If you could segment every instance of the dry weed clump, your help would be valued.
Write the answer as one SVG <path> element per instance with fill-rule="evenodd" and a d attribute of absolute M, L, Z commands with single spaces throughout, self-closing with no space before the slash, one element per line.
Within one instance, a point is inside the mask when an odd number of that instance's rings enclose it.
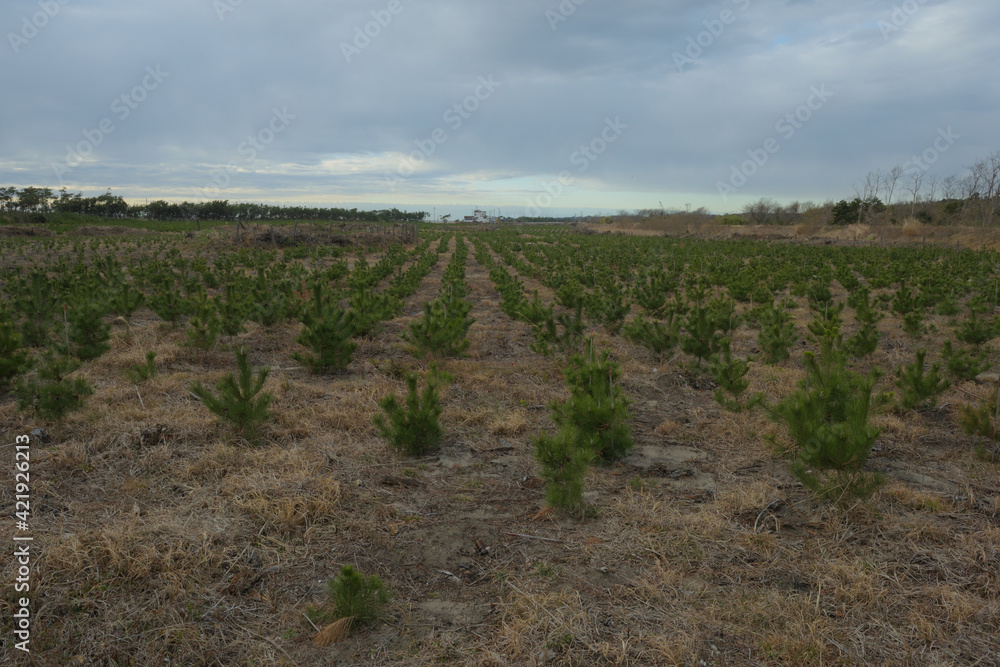
<path fill-rule="evenodd" d="M 286 535 L 315 524 L 334 520 L 341 498 L 341 486 L 339 482 L 315 470 L 301 469 L 291 472 L 279 470 L 257 474 L 230 475 L 223 484 L 220 495 L 237 515 L 245 515 L 258 526 L 261 533 L 274 532 Z"/>

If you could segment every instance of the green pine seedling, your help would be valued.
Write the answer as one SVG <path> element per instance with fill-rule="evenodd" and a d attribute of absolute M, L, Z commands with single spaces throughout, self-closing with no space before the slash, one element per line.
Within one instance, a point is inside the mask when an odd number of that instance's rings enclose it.
<path fill-rule="evenodd" d="M 702 362 L 709 359 L 721 349 L 722 335 L 718 328 L 717 322 L 708 308 L 699 303 L 693 307 L 685 322 L 686 335 L 681 341 L 681 348 L 684 352 L 697 357 L 697 367 L 701 368 Z"/>
<path fill-rule="evenodd" d="M 671 314 L 666 324 L 647 320 L 641 315 L 632 320 L 624 329 L 624 336 L 631 341 L 648 349 L 654 353 L 660 361 L 673 352 L 680 340 L 680 320 Z"/>
<path fill-rule="evenodd" d="M 849 297 L 848 302 L 855 310 L 856 319 L 861 325 L 857 332 L 846 340 L 844 344 L 845 350 L 855 357 L 861 358 L 872 354 L 877 348 L 881 335 L 877 327 L 877 323 L 882 317 L 874 307 L 870 298 L 870 292 L 866 289 L 854 293 Z"/>
<path fill-rule="evenodd" d="M 313 354 L 293 353 L 293 358 L 307 366 L 315 375 L 345 369 L 351 361 L 353 353 L 357 346 L 351 339 L 354 333 L 354 316 L 353 311 L 341 309 L 337 304 L 324 301 L 322 286 L 318 284 L 314 287 L 312 308 L 304 314 L 302 322 L 304 326 L 296 340 L 302 345 L 312 350 Z"/>
<path fill-rule="evenodd" d="M 52 327 L 57 306 L 57 300 L 54 285 L 43 273 L 35 271 L 31 275 L 25 291 L 16 301 L 17 309 L 25 316 L 22 325 L 23 344 L 29 347 L 39 347 L 47 344 Z"/>
<path fill-rule="evenodd" d="M 517 318 L 535 327 L 544 327 L 548 321 L 552 320 L 554 323 L 554 309 L 552 305 L 545 306 L 541 301 L 537 290 L 534 291 L 532 300 L 523 300 L 517 312 Z"/>
<path fill-rule="evenodd" d="M 636 303 L 649 315 L 654 318 L 663 318 L 668 310 L 667 301 L 668 295 L 676 289 L 677 283 L 675 279 L 668 277 L 664 270 L 660 269 L 651 273 L 648 282 L 644 281 L 640 282 L 633 291 L 633 297 Z"/>
<path fill-rule="evenodd" d="M 378 403 L 383 412 L 373 417 L 373 423 L 379 433 L 392 447 L 409 456 L 422 456 L 437 449 L 444 432 L 439 420 L 444 408 L 440 404 L 439 386 L 443 383 L 451 380 L 451 376 L 437 369 L 436 364 L 432 364 L 426 376 L 423 392 L 417 390 L 418 377 L 416 373 L 407 374 L 406 381 L 408 391 L 403 403 L 394 395 L 389 395 Z"/>
<path fill-rule="evenodd" d="M 941 377 L 941 368 L 939 363 L 934 363 L 928 372 L 925 367 L 926 350 L 919 349 L 916 353 L 916 361 L 896 370 L 897 377 L 896 386 L 900 391 L 900 406 L 905 410 L 917 409 L 934 406 L 938 397 L 951 386 L 951 382 Z"/>
<path fill-rule="evenodd" d="M 987 319 L 978 315 L 980 314 L 970 308 L 970 314 L 968 318 L 960 322 L 955 331 L 956 338 L 964 343 L 978 347 L 988 342 L 997 336 L 998 328 L 996 319 Z"/>
<path fill-rule="evenodd" d="M 177 291 L 175 285 L 170 280 L 159 284 L 148 299 L 147 304 L 154 313 L 163 320 L 171 324 L 176 324 L 179 319 L 187 310 L 187 305 L 185 301 Z"/>
<path fill-rule="evenodd" d="M 580 437 L 570 428 L 564 428 L 556 435 L 541 433 L 534 438 L 535 449 L 534 456 L 541 466 L 540 476 L 545 482 L 546 501 L 551 507 L 563 510 L 571 514 L 583 513 L 586 509 L 583 497 L 584 480 L 588 469 L 595 456 L 593 448 L 579 446 Z"/>
<path fill-rule="evenodd" d="M 896 315 L 904 316 L 910 313 L 920 310 L 920 302 L 918 298 L 907 286 L 905 280 L 900 282 L 900 287 L 892 299 L 892 310 Z"/>
<path fill-rule="evenodd" d="M 544 306 L 536 290 L 531 301 L 523 300 L 518 319 L 531 324 L 534 341 L 530 346 L 532 350 L 544 356 L 549 356 L 554 350 L 563 352 L 568 355 L 578 350 L 583 339 L 584 327 L 583 315 L 584 301 L 582 287 L 574 280 L 569 288 L 564 289 L 564 300 L 573 304 L 571 313 L 554 313 L 554 306 Z"/>
<path fill-rule="evenodd" d="M 333 619 L 353 619 L 352 624 L 362 625 L 375 622 L 380 619 L 383 607 L 391 601 L 391 594 L 381 579 L 376 575 L 366 576 L 360 573 L 352 565 L 344 565 L 337 576 L 328 580 L 327 589 L 333 609 Z"/>
<path fill-rule="evenodd" d="M 80 409 L 83 404 L 83 399 L 94 392 L 85 378 L 67 378 L 69 374 L 79 368 L 80 362 L 68 357 L 55 354 L 49 349 L 43 353 L 41 363 L 36 378 L 20 380 L 17 385 L 14 392 L 18 400 L 19 409 L 24 410 L 30 409 L 44 419 L 57 421 L 70 412 Z"/>
<path fill-rule="evenodd" d="M 145 357 L 145 363 L 133 366 L 126 369 L 126 375 L 134 384 L 139 384 L 156 375 L 157 370 L 155 362 L 156 352 L 151 350 L 146 352 Z"/>
<path fill-rule="evenodd" d="M 916 309 L 903 315 L 903 331 L 912 337 L 916 339 L 921 337 L 925 331 L 925 323 L 924 325 L 925 316 L 922 309 Z"/>
<path fill-rule="evenodd" d="M 841 316 L 845 306 L 844 302 L 839 302 L 831 308 L 828 304 L 824 309 L 818 311 L 808 326 L 810 340 L 823 347 L 828 342 L 839 348 L 842 341 L 841 328 L 843 321 Z"/>
<path fill-rule="evenodd" d="M 997 388 L 993 387 L 992 395 L 976 404 L 961 405 L 961 412 L 958 420 L 964 432 L 969 435 L 975 435 L 1000 441 L 1000 431 L 996 422 Z"/>
<path fill-rule="evenodd" d="M 790 438 L 798 447 L 797 455 L 790 467 L 798 479 L 819 497 L 845 504 L 851 500 L 866 498 L 884 482 L 882 476 L 865 472 L 864 467 L 880 430 L 869 423 L 871 411 L 889 399 L 885 394 L 873 395 L 874 386 L 879 376 L 877 370 L 863 376 L 846 369 L 844 354 L 835 345 L 835 340 L 825 336 L 819 356 L 809 351 L 805 356 L 807 378 L 800 383 L 800 389 L 770 410 L 772 418 L 786 425 Z"/>
<path fill-rule="evenodd" d="M 118 290 L 110 299 L 110 308 L 115 315 L 122 317 L 128 322 L 136 310 L 144 304 L 145 300 L 144 294 L 127 282 L 122 282 Z"/>
<path fill-rule="evenodd" d="M 87 299 L 79 303 L 68 311 L 66 315 L 68 324 L 68 336 L 70 343 L 70 349 L 61 351 L 70 354 L 83 361 L 95 359 L 110 350 L 110 326 L 103 321 L 105 310 L 103 306 L 95 301 Z"/>
<path fill-rule="evenodd" d="M 628 421 L 631 417 L 628 400 L 624 395 L 620 382 L 621 372 L 619 364 L 610 361 L 607 350 L 595 358 L 592 340 L 583 354 L 574 355 L 564 369 L 567 386 L 570 391 L 570 397 L 566 402 L 553 401 L 550 405 L 554 422 L 562 428 L 570 427 L 577 436 L 577 446 L 592 450 L 596 458 L 606 462 L 616 460 L 627 454 L 634 445 Z"/>
<path fill-rule="evenodd" d="M 571 310 L 583 305 L 585 300 L 584 293 L 584 288 L 582 284 L 573 277 L 565 282 L 556 290 L 555 297 L 556 303 L 564 308 Z"/>
<path fill-rule="evenodd" d="M 532 324 L 532 329 L 533 341 L 530 345 L 530 349 L 539 354 L 546 357 L 550 356 L 553 350 L 553 346 L 558 339 L 558 330 L 556 324 L 555 316 L 550 309 L 548 318 L 536 324 Z"/>
<path fill-rule="evenodd" d="M 789 358 L 792 346 L 798 341 L 798 335 L 791 317 L 784 305 L 780 306 L 771 305 L 763 309 L 760 316 L 761 327 L 758 337 L 758 342 L 766 362 L 773 364 Z"/>
<path fill-rule="evenodd" d="M 625 294 L 620 285 L 616 282 L 604 287 L 600 290 L 584 296 L 585 307 L 588 312 L 588 316 L 597 321 L 602 323 L 606 331 L 613 335 L 617 335 L 621 329 L 625 318 L 631 309 L 631 303 L 625 298 Z"/>
<path fill-rule="evenodd" d="M 260 434 L 260 427 L 270 418 L 269 407 L 275 398 L 272 393 L 262 391 L 270 370 L 262 367 L 254 378 L 254 372 L 249 360 L 249 351 L 245 348 L 236 349 L 237 374 L 230 373 L 215 384 L 218 396 L 202 385 L 200 381 L 191 387 L 191 392 L 214 414 L 221 419 L 230 422 L 237 437 L 242 437 L 252 444 L 256 444 Z"/>
<path fill-rule="evenodd" d="M 255 298 L 255 306 L 250 314 L 250 318 L 264 327 L 268 328 L 272 327 L 285 320 L 286 316 L 286 298 L 284 294 L 279 292 L 275 292 L 262 295 L 261 299 Z"/>
<path fill-rule="evenodd" d="M 214 346 L 222 327 L 222 323 L 216 308 L 216 301 L 208 299 L 206 294 L 202 292 L 197 304 L 195 314 L 190 319 L 188 329 L 186 330 L 187 344 L 191 347 L 203 350 L 208 350 Z"/>
<path fill-rule="evenodd" d="M 449 302 L 444 299 L 436 299 L 424 304 L 424 316 L 410 323 L 409 329 L 405 336 L 405 340 L 413 345 L 419 355 L 431 354 L 436 357 L 461 356 L 471 343 L 465 336 L 475 319 L 466 316 L 472 305 L 464 301 L 451 301 L 452 309 L 449 313 Z M 458 306 L 465 303 L 469 306 Z"/>
<path fill-rule="evenodd" d="M 974 379 L 980 374 L 989 370 L 990 366 L 986 352 L 978 354 L 967 348 L 954 348 L 951 340 L 947 340 L 944 345 L 942 355 L 949 373 L 957 379 L 969 381 Z"/>
<path fill-rule="evenodd" d="M 369 289 L 352 291 L 349 301 L 351 310 L 354 314 L 354 325 L 356 335 L 368 336 L 377 332 L 381 322 L 391 317 L 395 311 L 399 302 L 390 295 L 385 293 L 376 293 Z"/>
<path fill-rule="evenodd" d="M 22 336 L 18 332 L 8 312 L 1 312 L 0 317 L 0 392 L 6 391 L 17 379 L 29 371 L 35 362 L 22 347 Z"/>
<path fill-rule="evenodd" d="M 560 313 L 556 315 L 555 320 L 561 327 L 561 331 L 555 336 L 554 343 L 556 349 L 568 356 L 577 352 L 583 342 L 585 327 L 582 313 L 583 309 L 583 300 L 581 299 L 570 313 Z"/>
<path fill-rule="evenodd" d="M 711 360 L 709 369 L 712 376 L 719 387 L 714 394 L 715 401 L 724 408 L 733 412 L 741 412 L 745 407 L 739 400 L 749 385 L 749 381 L 746 377 L 752 358 L 743 359 L 733 358 L 731 351 L 729 339 L 725 339 L 719 354 Z M 730 397 L 726 396 L 727 392 Z"/>
<path fill-rule="evenodd" d="M 237 297 L 233 284 L 226 284 L 225 299 L 215 298 L 215 308 L 219 316 L 221 332 L 225 334 L 231 338 L 244 332 L 249 309 L 245 303 Z"/>
<path fill-rule="evenodd" d="M 728 334 L 742 323 L 742 317 L 736 313 L 735 305 L 735 301 L 731 299 L 716 298 L 711 300 L 708 305 L 709 312 L 709 316 L 714 323 L 716 328 L 724 335 Z"/>

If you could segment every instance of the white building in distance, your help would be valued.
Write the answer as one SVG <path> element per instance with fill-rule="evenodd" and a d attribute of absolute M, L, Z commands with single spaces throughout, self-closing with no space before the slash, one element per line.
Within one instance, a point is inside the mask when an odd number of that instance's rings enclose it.
<path fill-rule="evenodd" d="M 463 222 L 470 223 L 495 223 L 496 219 L 492 217 L 485 211 L 477 209 L 472 216 L 465 216 Z"/>

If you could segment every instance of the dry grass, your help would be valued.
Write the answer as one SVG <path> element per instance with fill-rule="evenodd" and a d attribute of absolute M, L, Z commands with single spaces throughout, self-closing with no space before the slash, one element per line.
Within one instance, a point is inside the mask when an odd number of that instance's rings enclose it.
<path fill-rule="evenodd" d="M 402 392 L 404 374 L 428 364 L 407 354 L 398 338 L 410 314 L 437 291 L 447 254 L 384 332 L 362 341 L 347 374 L 312 377 L 290 358 L 296 327 L 251 328 L 234 342 L 251 344 L 253 364 L 273 368 L 266 388 L 277 397 L 259 449 L 233 439 L 186 391 L 196 378 L 208 382 L 233 369 L 228 350 L 199 355 L 179 346 L 184 331 L 165 328 L 143 309 L 128 327 L 117 321 L 112 350 L 80 371 L 97 389 L 84 410 L 47 427 L 51 440 L 32 451 L 34 655 L 37 664 L 516 665 L 713 665 L 997 664 L 1000 654 L 1000 467 L 974 457 L 971 440 L 957 433 L 949 412 L 882 412 L 875 421 L 883 430 L 872 464 L 890 479 L 870 505 L 841 510 L 814 502 L 763 438 L 781 430 L 759 412 L 727 413 L 714 404 L 711 389 L 679 364 L 657 364 L 645 350 L 600 332 L 596 338 L 623 362 L 638 453 L 616 465 L 593 469 L 586 492 L 597 513 L 582 522 L 547 511 L 531 450 L 530 435 L 552 426 L 546 405 L 566 392 L 558 362 L 531 354 L 529 328 L 502 315 L 486 272 L 469 256 L 468 277 L 474 317 L 469 358 L 443 361 L 456 383 L 443 389 L 447 435 L 440 455 L 420 460 L 402 459 L 377 438 L 370 420 L 382 395 Z M 303 613 L 324 600 L 324 582 L 347 562 L 384 579 L 394 595 L 384 623 L 369 628 L 313 627 Z M 774 367 L 751 364 L 749 391 L 777 402 L 803 377 L 799 347 L 791 360 Z M 886 342 L 870 362 L 887 369 L 910 360 L 918 344 L 938 349 L 941 335 L 913 342 L 891 317 L 880 324 Z M 39 425 L 4 398 L 0 410 L 4 442 Z M 123 367 L 140 363 L 146 350 L 156 350 L 160 374 L 137 387 L 124 380 Z M 964 382 L 948 391 L 941 401 L 954 407 L 985 387 Z M 743 326 L 734 337 L 734 354 L 751 353 L 757 334 Z M 0 602 L 8 620 L 14 592 L 7 586 Z M 0 464 L 11 470 L 14 451 L 0 448 Z M 11 559 L 0 564 L 4 582 L 15 577 Z M 12 505 L 12 485 L 3 484 L 0 501 Z M 810 318 L 804 306 L 794 312 L 800 326 Z"/>

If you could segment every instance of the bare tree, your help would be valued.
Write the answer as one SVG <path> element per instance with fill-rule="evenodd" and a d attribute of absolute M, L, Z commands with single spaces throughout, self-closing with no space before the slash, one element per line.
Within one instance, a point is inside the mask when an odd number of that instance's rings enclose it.
<path fill-rule="evenodd" d="M 777 206 L 774 211 L 774 215 L 779 225 L 789 225 L 794 223 L 799 219 L 803 207 L 799 201 L 794 201 L 785 206 Z"/>
<path fill-rule="evenodd" d="M 926 200 L 931 202 L 935 201 L 936 191 L 937 193 L 938 187 L 939 178 L 936 174 L 929 177 L 928 186 L 928 192 L 926 198 Z"/>
<path fill-rule="evenodd" d="M 910 217 L 913 217 L 915 211 L 915 207 L 918 200 L 924 176 L 924 172 L 921 170 L 916 170 L 911 176 L 909 184 L 906 190 L 911 193 L 912 197 L 911 202 L 911 208 Z"/>
<path fill-rule="evenodd" d="M 893 197 L 898 180 L 903 173 L 903 168 L 899 166 L 895 166 L 883 176 L 883 186 L 886 192 L 886 199 L 885 204 L 890 207 Z"/>
<path fill-rule="evenodd" d="M 879 192 L 882 188 L 883 178 L 881 171 L 876 169 L 868 172 L 863 181 L 854 183 L 854 190 L 858 198 L 861 200 L 862 204 L 858 209 L 858 224 L 862 224 L 867 207 L 868 202 L 877 196 Z"/>
<path fill-rule="evenodd" d="M 997 206 L 1000 201 L 1000 150 L 984 158 L 969 166 L 969 173 L 962 182 L 962 190 L 967 206 L 982 222 L 982 226 L 990 226 L 994 221 L 997 214 Z"/>
<path fill-rule="evenodd" d="M 771 199 L 763 197 L 755 202 L 748 203 L 743 207 L 742 212 L 750 224 L 759 225 L 764 225 L 775 212 L 778 207 L 777 202 Z"/>
<path fill-rule="evenodd" d="M 956 199 L 961 190 L 961 182 L 954 174 L 945 178 L 942 185 L 944 198 L 950 200 Z"/>

